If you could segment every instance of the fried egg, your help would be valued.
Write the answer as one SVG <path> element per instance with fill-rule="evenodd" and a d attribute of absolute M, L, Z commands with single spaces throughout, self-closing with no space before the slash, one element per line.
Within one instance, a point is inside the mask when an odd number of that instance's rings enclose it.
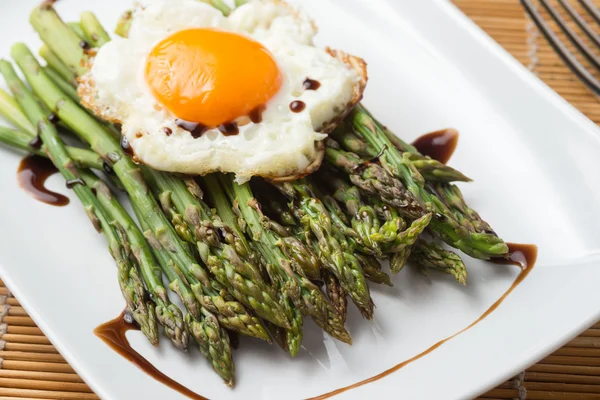
<path fill-rule="evenodd" d="M 90 72 L 80 78 L 79 91 L 83 104 L 105 119 L 122 124 L 122 135 L 140 162 L 158 170 L 201 175 L 217 171 L 234 173 L 239 183 L 256 176 L 280 180 L 308 173 L 319 166 L 322 158 L 322 140 L 361 98 L 367 79 L 365 62 L 342 52 L 315 47 L 313 43 L 317 30 L 313 22 L 302 12 L 279 0 L 254 0 L 236 9 L 227 17 L 207 4 L 194 0 L 145 0 L 135 10 L 128 38 L 116 38 L 101 48 L 91 60 Z"/>

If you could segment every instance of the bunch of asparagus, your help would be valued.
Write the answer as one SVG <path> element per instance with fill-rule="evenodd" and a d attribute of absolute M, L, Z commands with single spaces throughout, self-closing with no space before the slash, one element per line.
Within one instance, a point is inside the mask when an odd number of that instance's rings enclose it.
<path fill-rule="evenodd" d="M 345 326 L 349 298 L 367 319 L 373 318 L 374 306 L 368 283 L 393 285 L 379 260 L 389 259 L 391 272 L 399 273 L 409 260 L 424 272 L 436 270 L 453 275 L 460 284 L 466 284 L 467 271 L 461 257 L 443 247 L 444 243 L 478 259 L 507 256 L 508 247 L 466 202 L 452 181 L 469 181 L 465 175 L 423 155 L 388 131 L 359 104 L 327 141 L 324 166 L 315 174 L 292 182 L 273 184 L 258 179 L 239 185 L 227 174 L 215 174 L 199 178 L 176 176 L 135 164 L 119 145 L 119 130 L 81 107 L 76 89 L 77 78 L 86 72 L 89 47 L 99 48 L 111 39 L 92 13 L 82 13 L 80 22 L 64 23 L 48 1 L 33 10 L 30 21 L 44 43 L 39 55 L 48 63 L 43 67 L 24 44 L 14 44 L 11 55 L 29 84 L 22 82 L 9 61 L 0 60 L 0 70 L 12 94 L 0 90 L 0 112 L 16 129 L 0 127 L 0 143 L 50 158 L 77 196 L 95 228 L 104 235 L 117 266 L 117 279 L 128 309 L 152 344 L 158 344 L 160 327 L 177 348 L 186 350 L 191 335 L 210 364 L 229 386 L 234 384 L 234 367 L 228 331 L 272 342 L 272 338 L 293 357 L 299 350 L 302 340 L 304 316 L 310 317 L 331 336 L 347 344 L 353 342 Z M 111 191 L 111 187 L 120 187 L 128 194 L 139 225 L 125 210 Z M 70 131 L 81 140 L 81 147 L 66 146 L 56 126 L 58 120 L 61 132 Z M 126 14 L 118 24 L 117 32 L 126 37 L 131 15 Z M 184 310 L 169 301 L 168 289 L 179 295 Z M 231 10 L 220 1 L 207 1 L 226 14 Z"/>

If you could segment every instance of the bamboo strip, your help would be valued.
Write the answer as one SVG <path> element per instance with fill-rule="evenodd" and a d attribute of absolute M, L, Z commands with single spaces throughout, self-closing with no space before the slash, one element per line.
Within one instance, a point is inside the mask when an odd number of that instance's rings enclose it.
<path fill-rule="evenodd" d="M 593 338 L 585 337 L 577 337 L 567 344 L 567 346 L 572 347 L 583 347 L 600 348 L 600 341 L 597 340 Z"/>
<path fill-rule="evenodd" d="M 22 307 L 18 306 L 9 306 L 8 313 L 9 316 L 20 316 L 29 317 L 29 316 L 25 310 Z"/>
<path fill-rule="evenodd" d="M 2 322 L 7 323 L 5 324 L 24 326 L 37 327 L 37 326 L 33 320 L 29 317 L 11 316 L 6 316 L 3 320 Z"/>
<path fill-rule="evenodd" d="M 592 357 L 583 357 L 565 356 L 561 356 L 551 355 L 540 361 L 540 364 L 568 365 L 572 365 L 591 366 L 600 367 L 600 358 Z"/>
<path fill-rule="evenodd" d="M 31 371 L 48 372 L 67 373 L 75 373 L 71 366 L 65 363 L 57 363 L 39 362 L 25 361 L 3 360 L 2 365 L 2 369 L 18 370 Z"/>
<path fill-rule="evenodd" d="M 531 400 L 591 400 L 600 400 L 600 395 L 591 393 L 569 393 L 561 392 L 539 391 L 528 390 L 526 399 Z"/>
<path fill-rule="evenodd" d="M 0 378 L 10 378 L 21 379 L 40 380 L 61 382 L 82 383 L 84 382 L 77 374 L 67 373 L 54 373 L 50 372 L 30 371 L 10 370 L 0 369 Z"/>
<path fill-rule="evenodd" d="M 33 380 L 27 380 L 11 378 L 4 378 L 0 377 L 0 387 L 22 389 L 45 390 L 55 391 L 76 392 L 87 392 L 91 393 L 91 391 L 86 384 L 82 383 L 64 382 Z"/>
<path fill-rule="evenodd" d="M 561 392 L 582 393 L 589 393 L 600 394 L 600 385 L 578 384 L 569 384 L 560 382 L 528 382 L 527 386 L 528 390 L 549 391 Z"/>
<path fill-rule="evenodd" d="M 549 364 L 536 364 L 528 369 L 528 371 L 535 372 L 542 372 L 555 373 L 570 374 L 581 375 L 596 376 L 600 375 L 600 367 L 584 366 L 557 365 Z"/>
<path fill-rule="evenodd" d="M 73 392 L 53 391 L 39 390 L 4 388 L 0 387 L 0 396 L 8 396 L 20 398 L 29 398 L 34 397 L 46 399 L 73 400 L 99 400 L 98 396 L 92 393 L 81 393 Z"/>
<path fill-rule="evenodd" d="M 12 297 L 8 297 L 6 300 L 6 304 L 8 304 L 12 306 L 21 306 L 19 302 L 16 298 Z"/>
<path fill-rule="evenodd" d="M 56 363 L 66 363 L 63 357 L 57 353 L 55 354 L 45 353 L 27 352 L 9 351 L 0 351 L 0 359 L 4 360 L 19 361 L 36 361 Z"/>
<path fill-rule="evenodd" d="M 23 398 L 21 397 L 14 397 L 0 396 L 0 400 L 23 400 Z M 46 399 L 34 397 L 27 397 L 27 400 L 48 400 L 46 397 Z"/>
<path fill-rule="evenodd" d="M 527 386 L 532 382 L 557 382 L 575 384 L 583 384 L 600 385 L 600 376 L 571 375 L 567 374 L 559 373 L 554 373 L 532 372 L 528 371 L 526 375 L 527 377 Z"/>
<path fill-rule="evenodd" d="M 39 328 L 35 327 L 22 326 L 8 325 L 6 330 L 8 334 L 29 335 L 33 335 L 44 336 L 43 332 Z"/>
<path fill-rule="evenodd" d="M 45 336 L 35 335 L 13 334 L 7 334 L 2 335 L 1 339 L 7 342 L 16 343 L 36 344 L 40 344 L 51 345 L 50 341 Z"/>
<path fill-rule="evenodd" d="M 587 357 L 600 357 L 600 349 L 594 348 L 580 348 L 564 347 L 557 350 L 553 355 L 560 356 L 566 356 Z"/>
<path fill-rule="evenodd" d="M 20 343 L 15 343 L 7 342 L 4 346 L 4 350 L 9 351 L 37 352 L 38 353 L 59 353 L 52 345 L 36 344 Z"/>

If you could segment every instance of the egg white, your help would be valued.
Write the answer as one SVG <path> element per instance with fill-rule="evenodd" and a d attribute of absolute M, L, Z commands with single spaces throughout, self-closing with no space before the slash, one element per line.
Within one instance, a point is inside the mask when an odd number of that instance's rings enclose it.
<path fill-rule="evenodd" d="M 128 38 L 116 38 L 101 48 L 93 60 L 90 72 L 82 78 L 79 90 L 83 103 L 105 118 L 122 123 L 122 133 L 128 140 L 137 158 L 146 165 L 159 170 L 201 175 L 216 171 L 235 173 L 238 181 L 244 181 L 253 176 L 274 178 L 302 173 L 319 159 L 320 152 L 316 143 L 327 137 L 321 130 L 342 115 L 363 88 L 365 77 L 345 63 L 312 44 L 317 31 L 315 26 L 305 14 L 278 0 L 256 0 L 239 7 L 228 18 L 207 4 L 193 0 L 147 0 L 136 8 Z M 225 136 L 215 128 L 196 138 L 175 124 L 177 117 L 161 106 L 153 96 L 145 80 L 144 73 L 147 56 L 156 44 L 177 31 L 200 27 L 211 27 L 247 35 L 258 41 L 272 53 L 283 76 L 282 88 L 267 104 L 260 123 L 240 126 L 238 135 Z M 320 83 L 319 90 L 307 90 L 302 86 L 307 77 Z M 307 105 L 302 112 L 294 113 L 289 109 L 292 101 L 302 101 Z M 165 128 L 171 129 L 172 135 L 165 134 Z M 240 68 L 244 68 L 244 60 L 240 60 Z"/>

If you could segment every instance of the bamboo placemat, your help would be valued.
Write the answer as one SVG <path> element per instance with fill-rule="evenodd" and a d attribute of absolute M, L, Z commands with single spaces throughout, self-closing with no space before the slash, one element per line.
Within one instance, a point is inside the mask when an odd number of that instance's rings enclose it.
<path fill-rule="evenodd" d="M 19 399 L 60 399 L 93 400 L 98 398 L 66 362 L 0 280 L 0 400 Z M 588 91 L 562 63 L 525 15 L 518 0 L 453 0 L 459 7 L 506 49 L 560 94 L 594 121 L 600 124 L 600 101 Z M 550 356 L 513 379 L 484 395 L 483 399 L 526 399 L 583 400 L 600 399 L 600 322 Z"/>

